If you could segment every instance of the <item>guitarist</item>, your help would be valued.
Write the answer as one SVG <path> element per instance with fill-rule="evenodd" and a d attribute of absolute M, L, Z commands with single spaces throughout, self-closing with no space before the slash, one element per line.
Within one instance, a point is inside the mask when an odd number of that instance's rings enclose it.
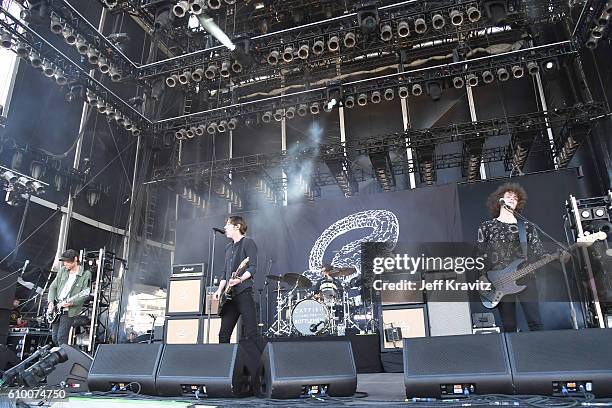
<path fill-rule="evenodd" d="M 519 212 L 523 210 L 527 202 L 527 194 L 523 187 L 516 183 L 505 183 L 488 196 L 487 205 L 493 218 L 482 223 L 478 230 L 478 245 L 480 254 L 485 255 L 485 270 L 492 270 L 503 269 L 516 259 L 525 257 L 519 236 L 519 228 L 515 215 L 502 205 L 502 199 L 512 210 Z M 516 296 L 507 296 L 498 305 L 504 332 L 513 332 L 517 331 L 516 310 L 516 303 L 520 303 L 526 318 L 530 330 L 541 330 L 543 326 L 537 301 L 537 292 L 535 276 L 530 275 L 516 282 L 528 287 Z M 526 247 L 527 259 L 531 261 L 539 259 L 546 254 L 535 227 L 529 223 L 525 223 L 526 233 Z"/>
<path fill-rule="evenodd" d="M 58 319 L 52 324 L 52 337 L 53 343 L 57 346 L 68 343 L 68 336 L 74 317 L 81 313 L 83 309 L 83 304 L 89 295 L 85 294 L 77 297 L 68 303 L 65 300 L 83 291 L 87 291 L 90 287 L 91 281 L 91 274 L 89 270 L 85 270 L 83 265 L 80 264 L 77 251 L 72 249 L 65 250 L 59 259 L 63 264 L 60 268 L 54 280 L 49 287 L 48 296 L 48 311 L 52 311 L 56 303 L 62 308 L 62 312 Z"/>
<path fill-rule="evenodd" d="M 261 353 L 263 349 L 263 341 L 257 327 L 255 303 L 253 297 L 253 278 L 257 268 L 257 247 L 254 241 L 249 237 L 245 236 L 247 229 L 247 224 L 241 216 L 229 216 L 224 228 L 226 237 L 232 241 L 225 247 L 225 261 L 224 278 L 220 281 L 218 289 L 213 296 L 213 300 L 218 300 L 227 285 L 232 286 L 231 300 L 224 305 L 219 335 L 219 343 L 229 343 L 231 335 L 237 323 L 240 316 L 242 316 L 242 323 L 245 329 L 246 338 L 252 341 Z M 238 277 L 231 277 L 242 261 L 248 257 L 249 259 L 248 265 Z"/>

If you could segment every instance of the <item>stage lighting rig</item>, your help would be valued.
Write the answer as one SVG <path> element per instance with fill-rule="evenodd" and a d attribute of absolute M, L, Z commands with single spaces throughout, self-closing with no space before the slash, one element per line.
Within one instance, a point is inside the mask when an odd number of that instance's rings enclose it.
<path fill-rule="evenodd" d="M 5 199 L 6 203 L 12 206 L 19 206 L 24 200 L 22 195 L 35 195 L 37 196 L 45 194 L 45 189 L 48 185 L 48 184 L 40 180 L 21 173 L 15 170 L 0 166 L 0 171 L 3 188 L 6 192 Z"/>
<path fill-rule="evenodd" d="M 361 29 L 361 31 L 364 35 L 368 35 L 376 31 L 378 27 L 380 19 L 378 11 L 375 2 L 368 2 L 364 3 L 357 8 L 357 18 L 358 24 Z"/>

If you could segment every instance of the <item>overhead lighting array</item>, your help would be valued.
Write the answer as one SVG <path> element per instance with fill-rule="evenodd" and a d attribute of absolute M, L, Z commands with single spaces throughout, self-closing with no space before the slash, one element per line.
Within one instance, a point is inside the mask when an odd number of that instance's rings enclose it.
<path fill-rule="evenodd" d="M 6 192 L 5 198 L 5 202 L 12 206 L 18 206 L 24 201 L 21 195 L 34 195 L 39 196 L 45 194 L 45 188 L 49 185 L 40 180 L 7 168 L 0 165 L 0 182 L 4 191 Z"/>
<path fill-rule="evenodd" d="M 198 208 L 206 208 L 206 202 L 204 198 L 199 194 L 195 188 L 188 186 L 183 186 L 183 190 L 180 196 L 185 200 L 191 203 L 194 207 Z"/>
<path fill-rule="evenodd" d="M 98 113 L 102 114 L 106 114 L 109 120 L 114 120 L 118 126 L 122 126 L 126 130 L 131 132 L 135 136 L 141 136 L 141 130 L 132 123 L 129 118 L 125 116 L 122 112 L 113 107 L 113 105 L 107 102 L 101 97 L 95 94 L 93 91 L 87 90 L 86 93 L 86 100 L 90 107 L 97 110 Z"/>
<path fill-rule="evenodd" d="M 242 209 L 243 205 L 243 201 L 240 195 L 234 191 L 231 184 L 225 181 L 220 181 L 214 191 L 219 197 L 224 199 L 232 204 L 233 208 L 238 209 Z"/>
<path fill-rule="evenodd" d="M 612 0 L 608 0 L 605 5 L 601 13 L 595 20 L 593 26 L 589 28 L 588 37 L 585 44 L 587 48 L 591 49 L 595 49 L 598 45 L 600 40 L 604 37 L 606 33 L 609 29 L 610 22 L 612 19 Z"/>

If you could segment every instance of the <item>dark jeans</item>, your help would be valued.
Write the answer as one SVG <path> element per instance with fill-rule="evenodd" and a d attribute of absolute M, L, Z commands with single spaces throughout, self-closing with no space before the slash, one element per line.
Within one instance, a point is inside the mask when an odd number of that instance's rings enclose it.
<path fill-rule="evenodd" d="M 526 318 L 528 325 L 530 331 L 541 330 L 543 326 L 539 310 L 539 305 L 537 301 L 537 289 L 535 279 L 526 279 L 525 282 L 518 282 L 527 285 L 526 289 L 517 295 L 513 296 L 507 296 L 498 306 L 502 322 L 504 332 L 517 332 L 516 309 L 516 304 L 520 303 Z"/>
<path fill-rule="evenodd" d="M 219 343 L 229 343 L 233 330 L 237 323 L 240 316 L 242 316 L 242 323 L 244 327 L 246 339 L 253 341 L 261 353 L 263 349 L 263 340 L 258 330 L 256 318 L 256 306 L 253 297 L 251 287 L 234 296 L 231 301 L 224 305 L 219 335 Z"/>
<path fill-rule="evenodd" d="M 62 344 L 67 344 L 69 339 L 68 338 L 70 329 L 74 319 L 68 316 L 68 312 L 65 312 L 60 315 L 59 320 L 52 324 L 52 339 L 55 346 L 59 346 Z"/>

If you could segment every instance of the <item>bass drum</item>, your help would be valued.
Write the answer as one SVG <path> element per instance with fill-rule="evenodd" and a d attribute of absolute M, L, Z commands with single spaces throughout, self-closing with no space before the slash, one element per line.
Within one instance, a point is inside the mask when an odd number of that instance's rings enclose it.
<path fill-rule="evenodd" d="M 296 304 L 292 312 L 292 324 L 295 330 L 300 334 L 306 336 L 320 334 L 328 328 L 329 322 L 329 314 L 327 308 L 321 303 L 312 299 L 305 299 Z"/>

